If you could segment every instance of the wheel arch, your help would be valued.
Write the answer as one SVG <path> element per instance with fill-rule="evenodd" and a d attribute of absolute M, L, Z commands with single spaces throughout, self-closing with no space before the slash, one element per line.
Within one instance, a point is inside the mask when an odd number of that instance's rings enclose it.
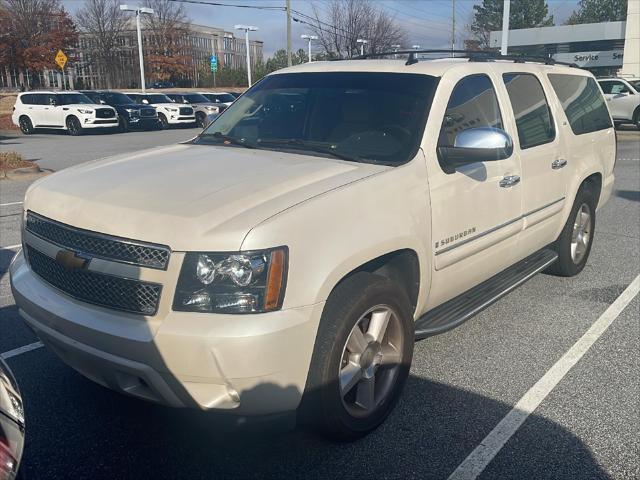
<path fill-rule="evenodd" d="M 578 191 L 579 191 L 584 187 L 588 185 L 593 189 L 595 195 L 596 201 L 596 207 L 598 206 L 602 189 L 602 175 L 600 172 L 596 172 L 589 175 L 585 178 L 583 180 L 580 184 Z"/>

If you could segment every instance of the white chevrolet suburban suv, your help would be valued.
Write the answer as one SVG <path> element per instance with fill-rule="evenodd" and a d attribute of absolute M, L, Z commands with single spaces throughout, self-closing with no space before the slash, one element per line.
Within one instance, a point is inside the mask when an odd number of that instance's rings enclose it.
<path fill-rule="evenodd" d="M 36 128 L 41 128 L 67 130 L 71 135 L 81 135 L 86 129 L 95 129 L 114 128 L 118 126 L 118 120 L 116 112 L 112 107 L 95 103 L 81 92 L 32 91 L 19 94 L 14 105 L 12 115 L 12 121 L 14 125 L 18 126 L 25 135 L 32 134 Z"/>
<path fill-rule="evenodd" d="M 120 392 L 167 405 L 224 411 L 244 417 L 297 411 L 298 418 L 335 437 L 348 440 L 368 433 L 382 422 L 395 405 L 410 370 L 414 341 L 452 329 L 541 270 L 569 277 L 582 271 L 594 240 L 596 212 L 608 199 L 614 185 L 615 133 L 601 91 L 590 73 L 575 68 L 529 62 L 476 61 L 476 57 L 418 62 L 413 56 L 408 60 L 367 59 L 303 64 L 270 74 L 245 93 L 197 137 L 185 143 L 82 164 L 44 178 L 28 189 L 24 204 L 23 249 L 11 266 L 11 285 L 21 316 L 51 350 L 86 377 Z"/>

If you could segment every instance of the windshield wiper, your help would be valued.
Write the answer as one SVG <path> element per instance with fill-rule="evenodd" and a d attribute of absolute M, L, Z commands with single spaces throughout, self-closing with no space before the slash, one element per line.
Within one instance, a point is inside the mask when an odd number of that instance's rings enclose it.
<path fill-rule="evenodd" d="M 215 132 L 212 134 L 203 134 L 198 138 L 207 139 L 208 137 L 212 137 L 221 140 L 223 144 L 230 144 L 240 146 L 251 149 L 255 149 L 257 147 L 250 143 L 246 143 L 243 139 L 223 134 L 220 132 Z"/>
<path fill-rule="evenodd" d="M 258 139 L 257 145 L 274 146 L 281 146 L 290 147 L 293 149 L 306 150 L 329 155 L 339 159 L 356 162 L 360 162 L 362 163 L 367 161 L 367 159 L 351 156 L 337 151 L 333 148 L 324 146 L 298 139 Z"/>

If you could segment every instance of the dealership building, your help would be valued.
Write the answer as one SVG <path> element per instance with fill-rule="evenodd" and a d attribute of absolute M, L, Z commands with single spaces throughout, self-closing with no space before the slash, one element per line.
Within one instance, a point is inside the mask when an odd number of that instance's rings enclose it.
<path fill-rule="evenodd" d="M 640 1 L 628 1 L 627 21 L 544 27 L 510 30 L 508 40 L 508 53 L 519 53 L 538 56 L 550 57 L 558 61 L 572 63 L 589 70 L 597 76 L 616 75 L 640 78 Z M 502 31 L 495 31 L 490 33 L 490 47 L 499 49 L 502 41 Z"/>

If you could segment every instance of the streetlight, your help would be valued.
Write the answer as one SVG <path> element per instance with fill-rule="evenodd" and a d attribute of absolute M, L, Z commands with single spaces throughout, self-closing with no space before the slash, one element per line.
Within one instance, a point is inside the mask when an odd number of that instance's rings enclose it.
<path fill-rule="evenodd" d="M 400 47 L 401 49 L 401 45 L 397 44 L 393 45 L 390 46 L 394 49 L 394 52 L 397 52 Z M 397 58 L 397 54 L 394 54 L 394 59 Z"/>
<path fill-rule="evenodd" d="M 421 48 L 421 46 L 419 45 L 412 45 L 412 49 L 417 50 Z"/>
<path fill-rule="evenodd" d="M 368 40 L 364 39 L 357 39 L 356 42 L 360 44 L 361 48 L 361 55 L 364 55 L 364 45 L 368 43 Z"/>
<path fill-rule="evenodd" d="M 308 40 L 308 62 L 311 63 L 311 44 L 312 40 L 317 40 L 319 36 L 314 35 L 310 35 L 304 34 L 300 36 L 302 37 L 300 38 Z"/>
<path fill-rule="evenodd" d="M 249 43 L 249 31 L 257 31 L 258 27 L 247 25 L 236 25 L 233 27 L 237 30 L 245 30 L 246 56 L 247 67 L 248 83 L 248 87 L 252 87 L 251 74 L 250 54 Z"/>
<path fill-rule="evenodd" d="M 140 18 L 141 14 L 147 14 L 151 15 L 154 14 L 153 9 L 144 7 L 130 7 L 125 4 L 120 4 L 120 10 L 127 11 L 131 11 L 135 12 L 136 18 L 137 38 L 138 42 L 141 86 L 142 92 L 145 92 L 145 76 L 144 72 L 143 51 L 142 42 L 141 27 Z"/>

